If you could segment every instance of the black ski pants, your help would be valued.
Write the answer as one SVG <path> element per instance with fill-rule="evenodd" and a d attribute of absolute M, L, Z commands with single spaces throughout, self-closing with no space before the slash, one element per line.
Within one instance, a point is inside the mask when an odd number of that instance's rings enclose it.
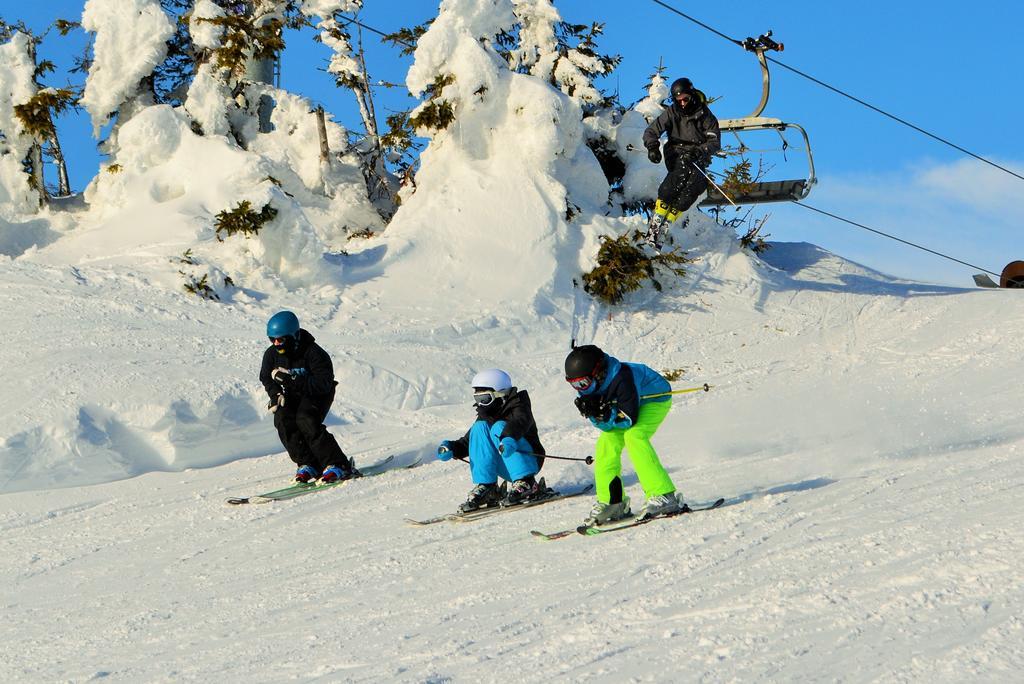
<path fill-rule="evenodd" d="M 333 402 L 334 392 L 327 396 L 314 398 L 310 397 L 290 395 L 286 397 L 286 403 L 274 415 L 274 423 L 280 438 L 292 461 L 299 466 L 308 465 L 320 472 L 329 465 L 348 466 L 348 460 L 336 440 L 323 423 Z"/>
<path fill-rule="evenodd" d="M 666 145 L 665 154 L 665 162 L 669 172 L 661 184 L 658 191 L 658 199 L 668 206 L 681 212 L 688 210 L 707 188 L 707 179 L 685 154 L 680 154 L 681 150 Z"/>

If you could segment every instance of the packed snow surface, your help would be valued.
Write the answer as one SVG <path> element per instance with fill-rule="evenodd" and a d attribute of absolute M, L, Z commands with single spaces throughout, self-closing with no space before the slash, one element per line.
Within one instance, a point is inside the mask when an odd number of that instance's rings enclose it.
<path fill-rule="evenodd" d="M 517 300 L 477 316 L 455 306 L 447 319 L 372 296 L 374 243 L 353 256 L 341 296 L 284 295 L 217 305 L 153 286 L 144 272 L 47 264 L 24 258 L 4 264 L 0 300 L 9 329 L 0 457 L 0 603 L 3 613 L 2 681 L 506 681 L 512 672 L 519 681 L 1017 681 L 1024 669 L 1024 543 L 1021 539 L 1019 380 L 1021 302 L 1013 291 L 966 291 L 890 279 L 805 244 L 775 244 L 762 261 L 736 249 L 731 238 L 700 217 L 677 235 L 697 259 L 686 275 L 610 311 L 583 297 L 556 300 L 547 311 Z M 437 441 L 462 434 L 473 418 L 467 382 L 475 370 L 500 365 L 531 394 L 547 451 L 576 458 L 588 455 L 597 433 L 577 415 L 560 371 L 574 325 L 581 340 L 660 369 L 685 369 L 677 388 L 709 383 L 712 391 L 681 395 L 654 442 L 677 485 L 691 503 L 726 497 L 725 508 L 604 536 L 543 542 L 528 534 L 576 526 L 591 504 L 582 497 L 469 523 L 413 528 L 402 520 L 452 511 L 471 486 L 465 465 L 432 458 Z M 278 488 L 292 472 L 273 431 L 256 377 L 268 313 L 290 306 L 334 358 L 340 392 L 328 425 L 357 463 L 424 460 L 422 465 L 286 502 L 229 508 L 224 499 Z M 557 489 L 589 483 L 588 466 L 549 460 L 542 473 Z M 627 491 L 639 507 L 643 495 L 625 458 Z"/>
<path fill-rule="evenodd" d="M 15 165 L 0 170 L 0 318 L 4 325 L 0 416 L 0 682 L 446 682 L 1021 681 L 1024 677 L 1024 561 L 1019 360 L 1024 352 L 1024 305 L 1018 291 L 960 289 L 896 280 L 807 244 L 775 244 L 762 258 L 740 248 L 734 231 L 692 211 L 670 231 L 692 260 L 684 276 L 668 275 L 609 309 L 579 289 L 604 237 L 643 229 L 641 217 L 619 217 L 588 139 L 605 137 L 626 163 L 623 198 L 650 199 L 663 173 L 636 146 L 665 92 L 664 81 L 652 79 L 649 99 L 621 119 L 583 116 L 579 104 L 534 75 L 510 72 L 488 37 L 545 4 L 504 0 L 446 0 L 418 47 L 406 84 L 418 93 L 444 74 L 442 93 L 457 118 L 430 136 L 419 173 L 384 231 L 344 128 L 327 117 L 328 161 L 322 162 L 312 102 L 270 86 L 246 86 L 246 102 L 275 101 L 269 133 L 232 101 L 212 71 L 200 69 L 183 107 L 147 106 L 137 86 L 157 60 L 169 25 L 156 0 L 89 0 L 86 25 L 97 29 L 96 57 L 84 101 L 98 126 L 119 110 L 108 163 L 81 197 L 38 212 Z M 618 358 L 673 372 L 675 388 L 711 387 L 679 396 L 653 443 L 682 494 L 695 505 L 725 497 L 725 507 L 601 536 L 542 541 L 528 533 L 573 528 L 588 514 L 592 499 L 571 499 L 467 522 L 414 527 L 403 521 L 454 511 L 472 486 L 465 464 L 434 459 L 437 442 L 463 435 L 474 419 L 469 381 L 478 370 L 501 367 L 530 394 L 544 444 L 551 455 L 581 459 L 591 454 L 598 433 L 576 413 L 561 365 L 572 341 L 598 344 Z M 284 486 L 294 471 L 275 433 L 258 374 L 269 316 L 290 308 L 332 357 L 339 391 L 327 424 L 359 466 L 393 457 L 404 468 L 285 502 L 234 507 L 224 502 Z M 557 490 L 584 486 L 593 476 L 585 463 L 548 459 L 541 474 Z M 266 219 L 256 235 L 225 235 L 217 220 L 244 203 Z M 0 80 L 11 87 L 0 118 L 26 93 L 24 64 L 13 45 Z M 315 0 L 302 6 L 310 17 L 356 6 L 348 0 Z M 627 457 L 623 481 L 636 509 L 644 498 Z M 544 18 L 536 17 L 532 55 L 544 66 Z M 184 293 L 202 279 L 219 302 Z M 112 8 L 126 4 L 139 18 L 131 22 Z"/>

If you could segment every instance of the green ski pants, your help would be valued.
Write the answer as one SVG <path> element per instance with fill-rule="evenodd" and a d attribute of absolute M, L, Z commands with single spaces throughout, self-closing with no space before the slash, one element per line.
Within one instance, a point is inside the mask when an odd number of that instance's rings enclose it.
<path fill-rule="evenodd" d="M 610 483 L 621 474 L 621 455 L 624 448 L 628 450 L 630 458 L 645 496 L 650 497 L 673 493 L 676 488 L 649 441 L 671 410 L 672 401 L 646 403 L 640 407 L 636 423 L 628 429 L 620 429 L 603 432 L 596 442 L 594 470 L 597 501 L 610 504 Z"/>

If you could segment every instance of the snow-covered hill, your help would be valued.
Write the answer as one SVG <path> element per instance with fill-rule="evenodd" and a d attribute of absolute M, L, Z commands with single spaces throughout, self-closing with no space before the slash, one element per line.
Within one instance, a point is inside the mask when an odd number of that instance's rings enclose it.
<path fill-rule="evenodd" d="M 522 681 L 1015 681 L 1024 669 L 1021 516 L 1015 499 L 1021 481 L 1018 364 L 1021 334 L 1013 291 L 965 291 L 889 279 L 809 245 L 776 244 L 763 261 L 735 249 L 733 240 L 699 218 L 681 237 L 699 258 L 687 277 L 611 312 L 582 297 L 516 302 L 474 316 L 455 306 L 448 319 L 374 297 L 374 244 L 357 254 L 340 298 L 288 295 L 224 306 L 174 294 L 151 284 L 144 272 L 12 261 L 3 269 L 8 391 L 0 398 L 3 429 L 0 566 L 5 633 L 0 676 L 5 681 L 503 681 L 512 676 Z M 582 457 L 596 435 L 576 414 L 559 368 L 574 326 L 580 339 L 661 369 L 685 368 L 677 387 L 709 382 L 712 392 L 682 395 L 655 441 L 672 476 L 691 502 L 726 497 L 727 508 L 614 535 L 540 542 L 528 530 L 559 530 L 584 518 L 590 502 L 579 498 L 474 523 L 412 528 L 401 519 L 450 511 L 471 486 L 464 465 L 432 460 L 437 440 L 462 433 L 472 418 L 467 380 L 478 368 L 500 364 L 532 394 L 545 445 L 552 454 Z M 267 312 L 291 305 L 334 357 L 341 388 L 330 428 L 364 465 L 394 453 L 401 463 L 423 456 L 424 465 L 278 505 L 226 507 L 224 498 L 263 491 L 287 479 L 291 465 L 277 443 L 255 378 Z M 589 482 L 584 464 L 548 461 L 543 474 L 558 488 Z M 627 465 L 626 483 L 634 500 L 643 497 Z"/>
<path fill-rule="evenodd" d="M 7 159 L 0 175 L 0 682 L 1018 681 L 1024 676 L 1024 521 L 1015 497 L 1024 479 L 1018 374 L 1024 344 L 1023 302 L 1013 290 L 973 291 L 895 280 L 807 244 L 775 244 L 761 259 L 739 248 L 736 234 L 695 211 L 672 230 L 694 263 L 615 307 L 601 306 L 573 284 L 593 266 L 600 238 L 633 232 L 642 218 L 620 216 L 585 136 L 600 133 L 625 164 L 623 197 L 651 199 L 661 173 L 637 148 L 637 138 L 665 92 L 660 77 L 652 80 L 649 101 L 622 116 L 611 110 L 583 125 L 581 95 L 590 85 L 568 60 L 555 71 L 552 6 L 546 2 L 444 0 L 407 73 L 408 88 L 452 115 L 431 134 L 414 190 L 407 186 L 388 228 L 370 200 L 346 131 L 327 118 L 328 162 L 306 99 L 249 83 L 246 97 L 276 101 L 269 128 L 238 100 L 214 97 L 222 84 L 201 68 L 184 107 L 149 104 L 133 96 L 93 107 L 103 123 L 118 106 L 110 162 L 79 200 L 37 211 L 19 157 Z M 558 530 L 579 524 L 592 502 L 581 497 L 460 524 L 412 527 L 402 521 L 454 510 L 472 486 L 465 465 L 433 458 L 438 441 L 463 434 L 475 416 L 468 384 L 476 370 L 500 366 L 530 392 L 544 445 L 552 455 L 581 458 L 591 453 L 596 433 L 573 408 L 562 362 L 573 340 L 682 375 L 675 388 L 712 385 L 711 391 L 682 394 L 653 442 L 682 494 L 692 503 L 726 498 L 723 509 L 650 524 L 625 533 L 541 541 L 530 530 Z M 327 424 L 359 465 L 392 457 L 420 465 L 277 504 L 228 507 L 224 499 L 276 488 L 291 478 L 257 378 L 268 318 L 290 308 L 332 356 L 340 390 Z M 533 58 L 515 74 L 495 49 L 494 36 L 526 21 Z M 224 236 L 215 218 L 247 201 L 268 219 L 256 235 Z M 583 463 L 548 459 L 542 475 L 560 490 L 592 480 Z M 133 21 L 103 28 L 113 47 L 160 36 Z M 186 295 L 182 286 L 205 275 L 220 301 Z M 628 463 L 623 479 L 637 507 L 643 495 Z M 32 65 L 19 63 L 0 78 L 25 83 Z M 318 16 L 349 3 L 305 3 Z M 103 50 L 99 65 L 118 64 L 119 50 Z M 106 75 L 139 86 L 127 68 Z"/>

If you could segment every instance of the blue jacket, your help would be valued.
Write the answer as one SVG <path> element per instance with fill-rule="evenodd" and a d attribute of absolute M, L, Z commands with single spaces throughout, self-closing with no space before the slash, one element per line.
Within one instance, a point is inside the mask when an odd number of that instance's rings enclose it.
<path fill-rule="evenodd" d="M 606 371 L 602 382 L 579 392 L 579 396 L 600 396 L 603 402 L 610 404 L 612 411 L 604 420 L 593 417 L 589 418 L 595 426 L 604 431 L 615 429 L 629 429 L 637 420 L 640 406 L 653 402 L 671 401 L 671 395 L 643 398 L 643 396 L 666 393 L 672 390 L 669 382 L 657 372 L 643 364 L 622 362 L 606 353 L 605 358 Z"/>

